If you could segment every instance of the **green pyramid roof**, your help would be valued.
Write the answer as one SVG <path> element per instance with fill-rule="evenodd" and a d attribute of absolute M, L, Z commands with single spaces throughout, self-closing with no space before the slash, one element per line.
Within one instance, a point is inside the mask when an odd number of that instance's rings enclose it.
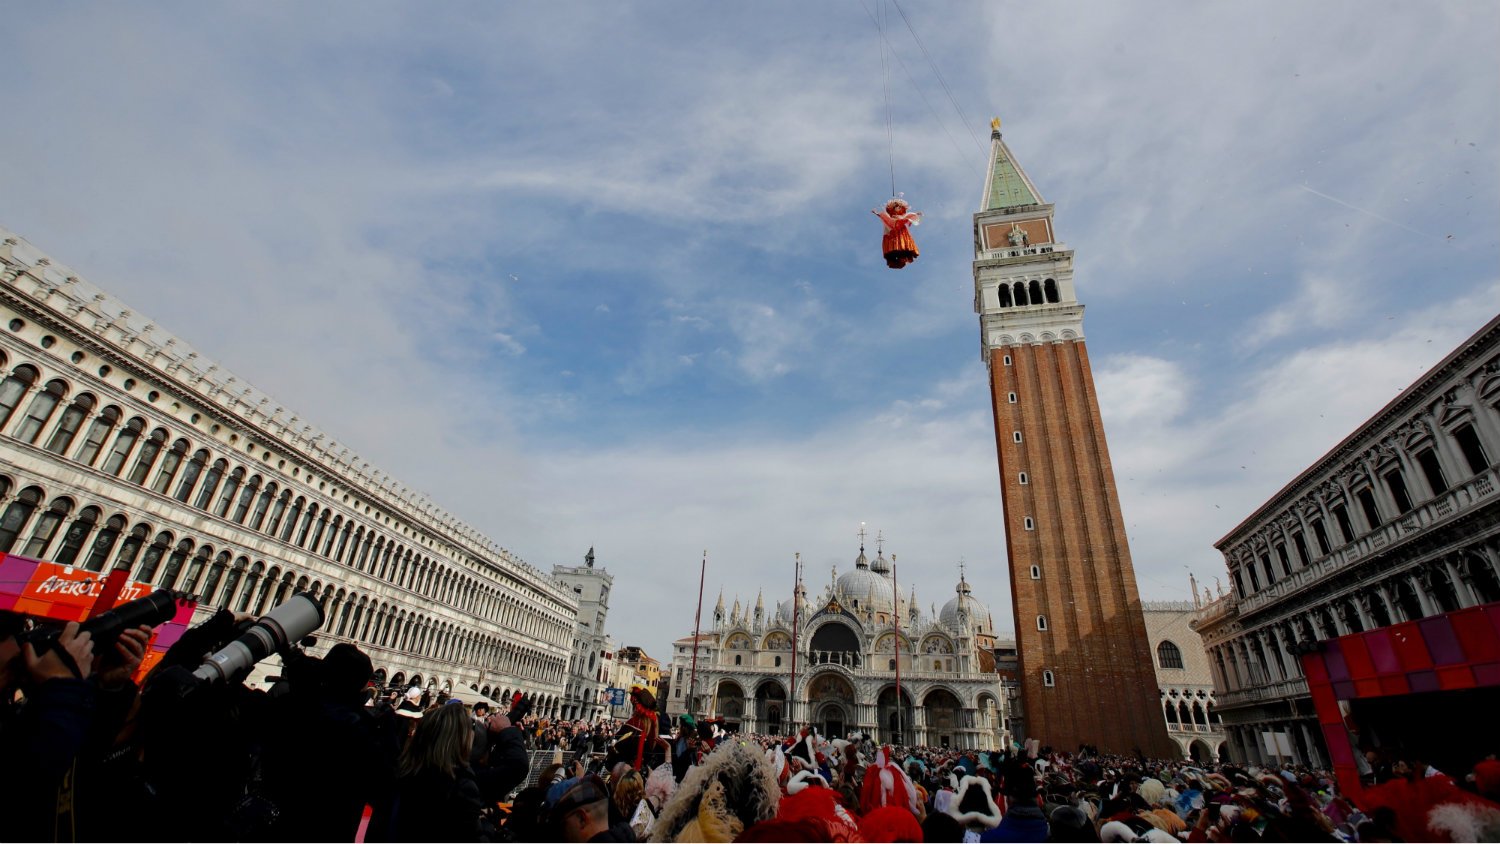
<path fill-rule="evenodd" d="M 1014 159 L 997 130 L 992 133 L 992 149 L 989 165 L 989 177 L 986 194 L 985 211 L 1028 205 L 1041 205 L 1042 201 L 1038 191 Z"/>

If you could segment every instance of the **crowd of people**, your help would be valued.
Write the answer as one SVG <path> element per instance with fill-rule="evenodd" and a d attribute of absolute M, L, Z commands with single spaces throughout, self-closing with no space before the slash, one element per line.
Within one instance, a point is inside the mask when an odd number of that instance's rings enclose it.
<path fill-rule="evenodd" d="M 1327 771 L 1218 765 L 1047 749 L 983 751 L 881 746 L 858 734 L 830 739 L 807 728 L 789 736 L 734 734 L 720 721 L 685 716 L 664 725 L 649 690 L 633 689 L 628 720 L 557 721 L 534 717 L 525 698 L 470 705 L 430 691 L 377 688 L 369 656 L 351 644 L 335 644 L 321 659 L 284 647 L 281 676 L 265 691 L 234 682 L 198 683 L 189 673 L 242 631 L 245 620 L 224 611 L 184 633 L 137 684 L 151 628 L 132 628 L 103 644 L 70 623 L 41 648 L 32 637 L 33 621 L 0 612 L 0 746 L 10 839 L 164 841 L 1193 841 L 1500 841 L 1500 764 L 1491 757 L 1453 778 L 1420 761 L 1372 755 L 1370 784 L 1357 796 L 1341 795 Z"/>

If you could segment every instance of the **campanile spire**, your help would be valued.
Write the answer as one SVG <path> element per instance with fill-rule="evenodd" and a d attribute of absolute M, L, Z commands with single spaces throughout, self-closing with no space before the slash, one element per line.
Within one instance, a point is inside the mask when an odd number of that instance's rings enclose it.
<path fill-rule="evenodd" d="M 990 381 L 1027 735 L 1062 751 L 1093 744 L 1105 751 L 1170 758 L 1178 754 L 1160 715 L 1158 687 L 1083 333 L 1083 305 L 1075 298 L 1072 250 L 1055 234 L 1052 210 L 1000 135 L 998 119 L 992 123 L 991 150 L 982 204 L 975 216 L 974 307 L 980 318 L 981 346 Z"/>

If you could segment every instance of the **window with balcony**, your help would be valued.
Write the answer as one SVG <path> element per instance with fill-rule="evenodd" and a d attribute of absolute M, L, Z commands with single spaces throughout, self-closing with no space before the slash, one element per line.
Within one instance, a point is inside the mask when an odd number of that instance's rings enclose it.
<path fill-rule="evenodd" d="M 1404 514 L 1412 509 L 1413 505 L 1402 474 L 1399 468 L 1393 468 L 1383 475 L 1386 485 L 1397 505 L 1399 513 Z"/>
<path fill-rule="evenodd" d="M 1369 530 L 1379 527 L 1382 522 L 1371 488 L 1363 488 L 1356 494 L 1356 498 L 1360 505 Z"/>
<path fill-rule="evenodd" d="M 1318 518 L 1312 524 L 1315 539 L 1321 555 L 1325 556 L 1331 552 L 1331 548 L 1328 535 L 1323 520 Z"/>
<path fill-rule="evenodd" d="M 1416 460 L 1421 469 L 1426 480 L 1434 495 L 1440 495 L 1448 490 L 1449 486 L 1441 466 L 1433 449 L 1429 448 L 1423 450 L 1416 455 Z"/>
<path fill-rule="evenodd" d="M 1489 465 L 1489 460 L 1475 429 L 1471 424 L 1466 424 L 1453 431 L 1453 436 L 1465 458 L 1471 474 L 1478 474 L 1486 470 Z"/>

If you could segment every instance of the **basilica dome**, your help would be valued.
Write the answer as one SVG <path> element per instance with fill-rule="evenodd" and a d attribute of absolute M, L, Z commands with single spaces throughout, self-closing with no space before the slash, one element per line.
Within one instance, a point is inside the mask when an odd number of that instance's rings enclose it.
<path fill-rule="evenodd" d="M 837 593 L 845 605 L 852 609 L 868 610 L 878 613 L 889 613 L 894 611 L 895 605 L 894 587 L 891 580 L 872 570 L 868 559 L 862 547 L 860 553 L 855 562 L 855 569 L 839 577 L 837 581 Z"/>
<path fill-rule="evenodd" d="M 970 587 L 962 576 L 955 590 L 957 594 L 942 607 L 939 616 L 942 625 L 957 630 L 962 623 L 961 615 L 965 616 L 976 632 L 989 635 L 993 634 L 989 609 L 972 595 Z"/>

